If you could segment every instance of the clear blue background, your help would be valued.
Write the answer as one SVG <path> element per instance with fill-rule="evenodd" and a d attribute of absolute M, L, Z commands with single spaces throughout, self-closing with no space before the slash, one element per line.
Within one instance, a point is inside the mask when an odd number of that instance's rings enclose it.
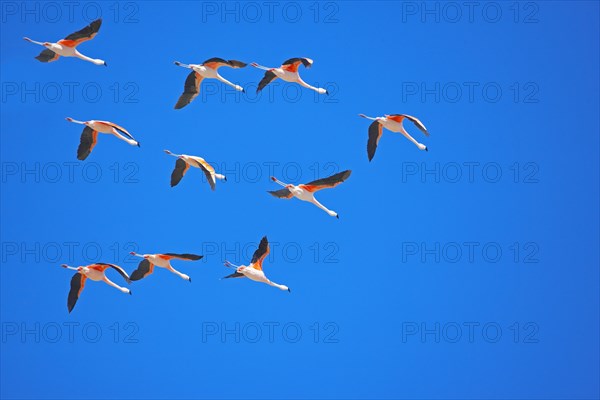
<path fill-rule="evenodd" d="M 2 4 L 1 51 L 2 109 L 1 113 L 2 203 L 1 322 L 2 326 L 0 394 L 5 398 L 368 398 L 597 398 L 599 394 L 599 186 L 599 7 L 597 2 L 516 3 L 520 12 L 515 23 L 515 3 L 499 3 L 503 15 L 497 23 L 487 21 L 478 7 L 471 22 L 464 7 L 457 23 L 451 9 L 444 9 L 437 23 L 435 15 L 412 14 L 398 2 L 300 3 L 300 20 L 281 2 L 271 21 L 263 4 L 261 18 L 239 3 L 239 14 L 224 14 L 220 1 L 215 16 L 193 2 L 94 3 L 86 19 L 80 4 L 70 19 L 65 5 L 58 17 L 41 3 Z M 273 97 L 235 94 L 216 81 L 205 82 L 216 94 L 201 96 L 183 110 L 172 110 L 188 72 L 171 64 L 175 61 L 198 63 L 215 56 L 277 66 L 288 57 L 305 56 L 315 59 L 312 69 L 299 71 L 308 83 L 328 84 L 333 95 L 320 97 L 284 84 L 271 88 Z M 177 252 L 207 253 L 201 262 L 173 264 L 193 277 L 191 285 L 164 270 L 131 285 L 131 298 L 103 284 L 89 282 L 72 314 L 67 314 L 66 301 L 71 273 L 57 267 L 63 262 L 89 264 L 80 248 L 91 243 L 102 250 L 101 261 L 116 262 L 131 272 L 138 264 L 124 255 L 133 247 L 144 253 Z M 301 172 L 295 184 L 344 169 L 354 170 L 349 180 L 335 189 L 318 193 L 321 202 L 340 213 L 339 221 L 308 204 L 271 198 L 265 191 L 274 189 L 267 166 L 260 166 L 257 179 L 251 169 L 266 162 L 279 163 L 274 172 L 281 177 L 296 175 L 281 168 L 291 163 Z M 79 48 L 84 54 L 108 61 L 108 68 L 69 58 L 45 65 L 32 58 L 42 49 L 22 40 L 23 35 L 41 41 L 54 41 L 90 23 L 98 6 L 105 20 L 97 37 Z M 431 131 L 430 139 L 408 127 L 431 151 L 421 152 L 400 135 L 385 133 L 373 163 L 366 160 L 367 122 L 356 114 L 407 113 L 419 117 Z M 221 265 L 224 258 L 245 264 L 262 235 L 280 244 L 264 267 L 271 279 L 291 286 L 291 294 L 249 281 L 218 281 L 230 271 Z M 504 252 L 499 263 L 486 262 L 478 251 L 473 263 L 464 254 L 457 263 L 407 255 L 402 243 L 464 243 L 498 243 Z M 142 144 L 140 150 L 104 135 L 86 162 L 75 160 L 81 127 L 65 122 L 67 115 L 79 119 L 106 119 L 125 126 Z M 175 189 L 168 186 L 174 162 L 162 149 L 201 156 L 228 169 L 229 180 L 212 193 L 197 170 L 191 171 Z M 453 165 L 467 162 L 498 163 L 504 173 L 498 183 L 485 182 L 479 169 L 471 183 L 464 174 L 458 183 L 402 174 L 403 168 Z M 426 85 L 479 82 L 473 102 L 464 93 L 458 101 L 402 95 L 408 81 Z M 478 322 L 472 343 L 465 328 L 459 342 L 416 335 L 402 338 L 408 322 L 431 327 Z M 206 335 L 207 326 L 246 327 L 278 322 L 271 344 L 266 326 L 258 343 L 232 336 Z M 76 161 L 74 183 L 69 182 L 63 165 L 59 179 L 8 174 L 6 167 L 42 168 Z M 263 75 L 251 67 L 241 70 L 221 69 L 224 77 L 251 88 Z M 537 263 L 514 262 L 509 245 L 535 242 Z M 54 257 L 21 249 L 56 245 L 66 253 L 66 242 L 79 243 L 73 256 Z M 514 182 L 510 165 L 536 165 L 535 183 Z M 515 101 L 510 88 L 516 82 L 539 88 L 531 102 Z M 499 102 L 483 99 L 480 88 L 491 81 L 503 88 Z M 498 343 L 483 339 L 480 328 L 488 322 L 503 328 Z M 63 91 L 56 101 L 51 88 L 66 82 L 80 83 L 73 100 Z M 93 162 L 103 173 L 97 184 L 85 180 L 81 170 Z M 95 344 L 81 331 L 85 323 L 99 324 L 103 334 Z M 280 329 L 288 322 L 302 328 L 302 337 L 294 344 Z M 95 103 L 81 93 L 89 82 L 103 90 Z M 284 245 L 302 249 L 300 258 L 281 252 Z M 51 343 L 53 323 L 63 327 L 58 343 Z M 64 323 L 79 323 L 71 344 Z M 538 328 L 526 344 L 526 323 Z M 21 96 L 21 84 L 41 95 Z M 517 344 L 509 327 L 520 323 Z M 22 7 L 38 8 L 37 14 L 22 14 Z M 316 343 L 311 326 L 320 323 Z M 6 250 L 15 244 L 22 247 L 15 254 Z M 40 333 L 23 335 L 23 328 Z M 120 336 L 114 341 L 114 323 Z"/>

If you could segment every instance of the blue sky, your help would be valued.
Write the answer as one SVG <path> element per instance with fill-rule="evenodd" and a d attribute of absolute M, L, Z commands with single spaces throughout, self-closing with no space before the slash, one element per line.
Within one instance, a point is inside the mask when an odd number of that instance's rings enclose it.
<path fill-rule="evenodd" d="M 10 398 L 597 398 L 599 366 L 599 214 L 599 7 L 597 2 L 480 3 L 473 10 L 461 3 L 373 2 L 271 3 L 168 2 L 77 3 L 2 2 L 1 98 L 2 224 L 0 395 Z M 298 55 L 313 58 L 313 68 L 299 70 L 306 82 L 330 89 L 326 97 L 281 81 L 258 96 L 253 91 L 263 74 L 255 68 L 221 69 L 222 76 L 249 89 L 245 96 L 215 81 L 204 81 L 202 94 L 184 110 L 173 110 L 188 72 L 172 62 L 199 63 L 214 56 L 273 66 Z M 66 301 L 71 274 L 58 266 L 113 262 L 132 272 L 138 263 L 126 255 L 132 250 L 144 253 L 184 252 L 204 254 L 199 262 L 174 262 L 174 267 L 194 278 L 191 284 L 164 270 L 131 285 L 132 297 L 95 281 L 88 283 L 75 309 L 68 315 Z M 44 65 L 33 58 L 42 48 L 22 41 L 22 37 L 54 42 L 102 15 L 103 24 L 97 38 L 80 46 L 81 53 L 108 61 L 106 68 L 71 58 Z M 419 117 L 432 135 L 426 139 L 411 125 L 407 129 L 430 149 L 423 153 L 401 136 L 386 131 L 372 163 L 366 156 L 367 122 L 357 116 L 405 113 Z M 274 199 L 265 192 L 276 189 L 269 175 L 298 184 L 347 169 L 354 171 L 345 184 L 317 194 L 322 203 L 340 214 L 339 221 L 307 203 Z M 81 120 L 105 119 L 126 127 L 142 144 L 139 149 L 105 135 L 85 162 L 75 159 L 81 128 L 63 120 L 68 116 Z M 263 269 L 272 280 L 292 287 L 292 294 L 247 280 L 218 280 L 230 272 L 221 262 L 247 263 L 263 235 L 273 243 Z M 198 170 L 190 171 L 176 188 L 168 186 L 174 160 L 161 150 L 202 156 L 229 177 L 212 192 Z"/>

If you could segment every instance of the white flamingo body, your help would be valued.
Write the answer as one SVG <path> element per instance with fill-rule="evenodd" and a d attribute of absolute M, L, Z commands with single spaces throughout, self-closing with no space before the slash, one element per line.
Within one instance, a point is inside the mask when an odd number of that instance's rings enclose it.
<path fill-rule="evenodd" d="M 284 285 L 278 284 L 268 279 L 262 270 L 257 270 L 249 266 L 242 265 L 238 267 L 236 271 L 243 274 L 243 275 L 251 280 L 258 282 L 264 283 L 282 290 L 286 291 L 290 291 L 288 287 Z"/>
<path fill-rule="evenodd" d="M 414 144 L 421 150 L 426 150 L 426 145 L 422 144 L 412 137 L 405 129 L 402 122 L 398 122 L 383 117 L 383 122 L 381 122 L 385 128 L 391 131 L 396 133 L 400 133 L 403 135 Z"/>
<path fill-rule="evenodd" d="M 332 210 L 330 210 L 323 205 L 315 198 L 314 193 L 312 193 L 307 190 L 295 185 L 292 185 L 287 187 L 290 191 L 294 197 L 302 201 L 309 202 L 315 205 L 320 208 L 326 212 L 331 216 L 339 218 L 338 213 Z"/>
<path fill-rule="evenodd" d="M 82 267 L 80 272 L 88 278 L 94 281 L 100 281 L 104 280 L 105 276 L 106 275 L 102 272 L 86 267 Z"/>
<path fill-rule="evenodd" d="M 101 133 L 107 134 L 111 134 L 133 146 L 139 146 L 139 144 L 136 140 L 130 139 L 124 136 L 112 126 L 105 121 L 100 121 L 92 120 L 86 125 Z"/>
<path fill-rule="evenodd" d="M 279 78 L 287 82 L 298 83 L 302 81 L 298 72 L 293 72 L 285 70 L 280 67 L 279 68 L 275 68 L 271 69 L 275 74 Z"/>

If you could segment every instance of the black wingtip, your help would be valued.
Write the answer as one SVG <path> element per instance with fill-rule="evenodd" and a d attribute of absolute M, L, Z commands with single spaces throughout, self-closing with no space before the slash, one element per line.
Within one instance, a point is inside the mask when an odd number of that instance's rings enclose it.
<path fill-rule="evenodd" d="M 137 147 L 141 147 L 140 142 L 137 142 Z"/>
<path fill-rule="evenodd" d="M 336 218 L 339 219 L 339 214 L 336 214 Z"/>
<path fill-rule="evenodd" d="M 329 94 L 328 90 L 325 90 L 325 94 L 328 95 L 329 95 Z"/>
<path fill-rule="evenodd" d="M 246 93 L 245 89 L 242 89 L 242 93 Z"/>
<path fill-rule="evenodd" d="M 190 284 L 192 281 L 191 276 L 188 280 Z"/>
<path fill-rule="evenodd" d="M 428 152 L 428 148 L 426 147 L 425 146 L 425 151 Z"/>
<path fill-rule="evenodd" d="M 106 67 L 108 66 L 106 62 L 105 61 L 103 65 Z"/>
<path fill-rule="evenodd" d="M 130 289 L 129 294 L 130 295 L 132 295 L 132 291 Z"/>
<path fill-rule="evenodd" d="M 289 286 L 287 291 L 291 293 L 291 288 L 290 290 Z"/>

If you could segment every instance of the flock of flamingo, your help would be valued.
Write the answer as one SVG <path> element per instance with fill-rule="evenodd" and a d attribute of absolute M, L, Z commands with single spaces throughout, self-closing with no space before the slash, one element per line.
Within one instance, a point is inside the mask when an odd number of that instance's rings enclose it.
<path fill-rule="evenodd" d="M 62 267 L 76 271 L 72 278 L 67 302 L 68 312 L 72 311 L 83 289 L 88 278 L 94 281 L 103 281 L 124 293 L 131 294 L 130 290 L 116 284 L 107 278 L 105 272 L 110 268 L 115 270 L 129 283 L 140 280 L 153 273 L 155 266 L 164 268 L 191 283 L 191 277 L 174 269 L 171 264 L 171 260 L 195 261 L 201 259 L 201 255 L 168 253 L 162 254 L 144 254 L 130 253 L 143 259 L 131 276 L 122 268 L 114 264 L 98 263 L 85 266 L 73 267 L 63 264 Z M 186 64 L 176 61 L 175 65 L 192 70 L 185 79 L 184 90 L 173 108 L 180 109 L 191 103 L 200 93 L 201 82 L 206 78 L 216 79 L 244 93 L 244 88 L 225 79 L 218 72 L 219 67 L 242 68 L 248 66 L 244 62 L 213 57 L 200 64 Z M 105 61 L 88 57 L 80 53 L 77 48 L 81 43 L 93 39 L 97 34 L 103 21 L 99 18 L 82 29 L 57 42 L 38 42 L 25 37 L 24 40 L 46 48 L 35 58 L 44 63 L 56 61 L 60 56 L 79 58 L 97 65 L 108 66 Z M 272 176 L 272 181 L 284 188 L 267 192 L 277 198 L 286 199 L 296 198 L 311 203 L 325 211 L 328 215 L 339 218 L 338 213 L 323 206 L 315 197 L 315 192 L 323 189 L 332 188 L 345 181 L 352 174 L 349 169 L 333 175 L 307 183 L 297 185 L 285 183 Z M 367 153 L 369 162 L 373 159 L 384 128 L 390 131 L 400 133 L 417 146 L 419 150 L 428 150 L 426 146 L 413 138 L 405 129 L 403 125 L 404 120 L 408 120 L 427 136 L 429 134 L 423 123 L 413 116 L 402 114 L 385 115 L 381 117 L 370 117 L 363 114 L 358 115 L 372 121 L 368 130 Z M 140 147 L 140 143 L 124 128 L 112 122 L 96 120 L 79 121 L 69 117 L 67 121 L 85 126 L 81 136 L 76 158 L 83 161 L 90 155 L 98 140 L 98 133 L 111 134 L 133 146 Z M 315 87 L 303 81 L 298 72 L 299 65 L 310 68 L 314 61 L 308 58 L 299 57 L 286 60 L 280 67 L 274 68 L 265 67 L 253 62 L 249 65 L 265 71 L 264 76 L 258 84 L 257 93 L 277 78 L 289 82 L 295 83 L 321 94 L 328 94 L 327 89 Z M 262 269 L 263 262 L 270 250 L 267 236 L 263 237 L 248 266 L 244 265 L 238 266 L 226 261 L 224 265 L 236 271 L 222 279 L 246 277 L 251 280 L 264 283 L 289 292 L 288 286 L 275 283 L 268 279 Z M 217 180 L 227 180 L 224 175 L 216 172 L 214 168 L 201 157 L 175 153 L 165 150 L 166 154 L 177 158 L 171 177 L 171 188 L 178 184 L 191 166 L 202 170 L 213 191 Z"/>

